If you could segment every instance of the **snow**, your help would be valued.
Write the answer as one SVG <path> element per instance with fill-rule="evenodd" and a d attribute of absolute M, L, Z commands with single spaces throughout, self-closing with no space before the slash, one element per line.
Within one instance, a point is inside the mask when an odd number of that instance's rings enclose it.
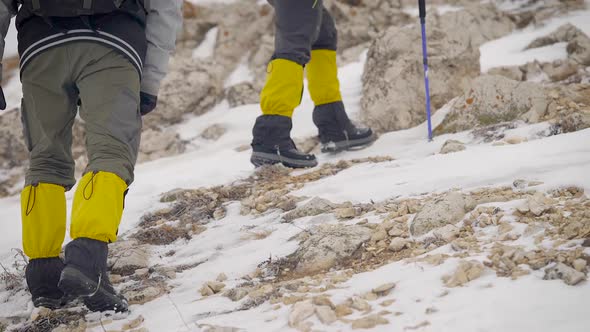
<path fill-rule="evenodd" d="M 193 59 L 204 59 L 213 56 L 218 33 L 218 27 L 212 27 L 206 34 L 204 39 L 201 43 L 193 52 Z"/>
<path fill-rule="evenodd" d="M 361 164 L 319 181 L 307 184 L 294 195 L 320 196 L 338 202 L 349 201 L 360 202 L 377 201 L 400 196 L 414 196 L 456 188 L 467 190 L 484 186 L 496 187 L 510 184 L 520 178 L 544 182 L 542 190 L 571 185 L 581 186 L 590 191 L 590 129 L 551 137 L 539 135 L 550 126 L 542 123 L 533 125 L 520 124 L 517 128 L 505 132 L 507 136 L 521 136 L 529 141 L 515 145 L 496 146 L 482 142 L 467 132 L 436 137 L 433 142 L 426 142 L 426 123 L 411 129 L 385 134 L 370 148 L 338 155 L 318 155 L 320 163 L 371 156 L 390 156 L 396 159 L 390 162 Z M 480 278 L 443 296 L 445 290 L 440 277 L 455 270 L 458 259 L 450 259 L 438 266 L 400 261 L 386 265 L 376 270 L 359 274 L 328 293 L 337 302 L 361 294 L 380 284 L 396 281 L 398 287 L 386 298 L 396 300 L 387 310 L 404 313 L 389 320 L 390 324 L 376 327 L 373 331 L 403 331 L 426 321 L 430 324 L 418 331 L 587 331 L 590 321 L 587 313 L 590 287 L 587 282 L 574 288 L 559 281 L 542 281 L 538 271 L 514 281 L 507 278 L 499 278 L 489 270 Z M 239 304 L 219 296 L 203 298 L 197 292 L 204 282 L 212 280 L 222 271 L 228 276 L 228 288 L 237 285 L 263 261 L 271 257 L 282 257 L 294 251 L 298 244 L 290 239 L 312 225 L 336 222 L 332 216 L 302 218 L 290 223 L 281 223 L 278 212 L 272 211 L 257 217 L 239 215 L 239 203 L 229 203 L 226 218 L 209 224 L 206 231 L 188 241 L 180 240 L 170 245 L 156 247 L 151 263 L 169 266 L 199 262 L 203 263 L 178 275 L 169 294 L 141 306 L 133 305 L 130 316 L 104 322 L 106 330 L 119 330 L 125 323 L 142 315 L 145 319 L 143 326 L 150 331 L 200 331 L 199 324 L 213 324 L 239 327 L 247 331 L 294 331 L 287 326 L 288 307 L 275 310 L 267 303 L 251 310 L 222 314 L 239 308 Z M 230 108 L 225 100 L 205 115 L 187 118 L 182 124 L 169 128 L 191 143 L 188 151 L 181 155 L 141 164 L 136 168 L 136 182 L 131 186 L 120 231 L 124 237 L 134 230 L 145 213 L 167 206 L 158 201 L 162 193 L 178 188 L 196 188 L 226 184 L 252 175 L 253 168 L 249 163 L 250 152 L 235 149 L 250 144 L 252 124 L 260 113 L 258 104 Z M 534 38 L 550 32 L 565 22 L 572 22 L 588 30 L 588 19 L 580 12 L 552 20 L 544 27 L 520 31 L 482 46 L 482 69 L 526 61 L 551 53 L 555 57 L 564 55 L 553 48 L 520 52 Z M 9 268 L 15 259 L 12 248 L 20 248 L 20 198 L 15 196 L 0 199 L 0 263 Z M 339 69 L 344 101 L 352 118 L 358 117 L 362 87 L 361 79 L 366 53 L 357 61 Z M 28 295 L 23 290 L 10 298 L 7 292 L 0 292 L 0 317 L 28 317 L 33 309 Z M 294 118 L 294 137 L 309 137 L 317 133 L 311 119 L 312 101 L 306 92 Z M 217 31 L 213 28 L 195 52 L 195 57 L 207 57 L 213 54 Z M 467 150 L 446 155 L 437 154 L 446 139 L 458 139 L 466 144 Z M 218 141 L 211 141 L 200 137 L 201 132 L 215 123 L 228 130 Z M 242 62 L 228 80 L 227 86 L 252 79 L 249 70 Z M 16 78 L 6 88 L 9 105 L 16 105 L 20 97 L 20 86 Z M 269 237 L 254 241 L 246 239 L 247 231 L 270 231 Z M 338 322 L 321 330 L 328 331 L 348 330 L 351 326 Z M 433 124 L 440 123 L 449 110 L 447 106 L 435 112 Z M 502 208 L 514 208 L 519 202 L 505 203 Z M 170 250 L 176 250 L 174 258 L 163 255 Z M 439 311 L 433 314 L 424 313 L 431 306 Z M 213 0 L 191 0 L 199 5 Z M 100 325 L 87 331 L 104 331 Z M 73 195 L 72 191 L 67 194 L 69 207 Z M 441 247 L 440 252 L 450 251 L 449 247 Z M 532 239 L 521 239 L 520 245 Z"/>
<path fill-rule="evenodd" d="M 224 86 L 226 88 L 245 82 L 252 82 L 254 79 L 254 74 L 250 69 L 248 65 L 247 59 L 249 58 L 249 54 L 246 54 L 242 59 L 234 71 L 230 74 L 225 83 Z"/>
<path fill-rule="evenodd" d="M 569 23 L 577 27 L 589 36 L 590 34 L 590 9 L 586 10 L 573 12 L 567 15 L 550 19 L 540 27 L 530 26 L 506 36 L 486 43 L 480 46 L 480 62 L 482 74 L 492 68 L 504 66 L 513 66 L 522 65 L 535 60 L 542 62 L 546 62 L 563 59 L 567 59 L 566 43 L 559 43 L 536 49 L 524 50 L 533 40 L 547 35 L 553 32 L 563 25 Z"/>

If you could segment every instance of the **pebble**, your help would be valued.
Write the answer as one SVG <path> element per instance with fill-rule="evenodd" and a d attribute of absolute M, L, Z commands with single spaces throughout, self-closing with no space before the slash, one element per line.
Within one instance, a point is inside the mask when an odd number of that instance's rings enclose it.
<path fill-rule="evenodd" d="M 403 238 L 397 237 L 392 240 L 389 246 L 389 250 L 393 252 L 398 252 L 406 248 L 409 243 L 409 241 Z"/>
<path fill-rule="evenodd" d="M 324 324 L 329 325 L 336 321 L 337 319 L 336 313 L 328 306 L 315 306 L 316 314 L 321 322 Z"/>

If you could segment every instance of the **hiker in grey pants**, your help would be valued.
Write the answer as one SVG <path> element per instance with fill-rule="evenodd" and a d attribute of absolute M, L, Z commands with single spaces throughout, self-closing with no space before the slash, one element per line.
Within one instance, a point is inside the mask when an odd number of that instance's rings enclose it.
<path fill-rule="evenodd" d="M 253 129 L 252 152 L 251 161 L 256 167 L 264 165 L 281 163 L 285 166 L 295 168 L 313 167 L 317 165 L 316 156 L 299 151 L 291 139 L 292 117 L 295 108 L 300 104 L 303 91 L 303 73 L 306 69 L 309 86 L 309 92 L 314 103 L 313 118 L 322 146 L 322 152 L 334 153 L 353 148 L 365 147 L 374 141 L 372 129 L 356 127 L 347 116 L 342 99 L 337 73 L 336 55 L 337 47 L 337 32 L 333 19 L 321 0 L 268 0 L 275 7 L 276 25 L 275 50 L 267 71 L 267 81 L 261 93 L 261 105 L 262 115 L 258 117 Z"/>
<path fill-rule="evenodd" d="M 21 110 L 24 138 L 30 154 L 30 164 L 25 177 L 25 187 L 21 193 L 23 248 L 30 260 L 25 271 L 34 306 L 59 308 L 68 300 L 79 297 L 91 311 L 127 311 L 127 301 L 114 290 L 107 275 L 108 244 L 116 241 L 128 186 L 134 181 L 134 169 L 138 153 L 142 123 L 141 117 L 155 109 L 160 84 L 167 71 L 170 53 L 174 50 L 176 33 L 181 22 L 181 0 L 96 0 L 74 1 L 52 0 L 0 0 L 0 55 L 4 48 L 4 40 L 12 17 L 16 15 L 23 96 Z M 84 120 L 88 165 L 75 193 L 71 215 L 70 237 L 74 240 L 65 247 L 65 262 L 59 257 L 66 232 L 66 203 L 65 192 L 74 186 L 74 161 L 72 157 L 72 127 L 77 114 Z"/>

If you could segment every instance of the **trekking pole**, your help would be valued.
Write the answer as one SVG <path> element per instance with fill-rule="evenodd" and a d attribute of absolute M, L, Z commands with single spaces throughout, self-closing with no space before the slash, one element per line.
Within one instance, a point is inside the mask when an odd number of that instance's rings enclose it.
<path fill-rule="evenodd" d="M 423 57 L 424 73 L 425 86 L 426 100 L 426 106 L 428 129 L 428 138 L 431 142 L 433 138 L 432 133 L 431 114 L 430 95 L 429 87 L 428 66 L 427 44 L 426 35 L 426 30 L 425 26 L 426 22 L 426 7 L 425 0 L 418 0 L 419 4 L 419 13 L 421 26 L 422 42 Z"/>

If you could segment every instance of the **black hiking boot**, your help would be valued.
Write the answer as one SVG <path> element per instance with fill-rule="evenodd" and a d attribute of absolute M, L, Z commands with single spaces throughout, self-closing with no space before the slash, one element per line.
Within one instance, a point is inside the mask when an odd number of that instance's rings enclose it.
<path fill-rule="evenodd" d="M 292 128 L 292 120 L 288 117 L 276 115 L 264 115 L 258 117 L 253 129 L 253 139 L 252 144 L 253 152 L 251 158 L 251 163 L 258 167 L 264 165 L 270 165 L 280 163 L 287 167 L 294 168 L 307 168 L 317 166 L 318 162 L 313 154 L 306 154 L 299 151 L 290 137 L 290 132 Z"/>
<path fill-rule="evenodd" d="M 346 113 L 343 102 L 335 102 L 314 107 L 313 118 L 314 123 L 318 128 L 322 152 L 336 153 L 344 150 L 359 149 L 363 148 L 371 144 L 377 139 L 370 128 L 363 128 L 357 127 L 351 122 Z"/>
<path fill-rule="evenodd" d="M 64 306 L 68 301 L 63 292 L 58 288 L 58 284 L 64 265 L 63 261 L 58 257 L 51 258 L 31 259 L 27 265 L 25 272 L 26 279 L 29 290 L 32 296 L 32 300 L 35 307 L 43 307 L 51 309 L 58 309 Z"/>
<path fill-rule="evenodd" d="M 81 297 L 89 310 L 94 311 L 109 311 L 124 312 L 128 310 L 128 304 L 125 298 L 116 292 L 109 280 L 107 273 L 107 265 L 108 247 L 107 243 L 87 238 L 78 238 L 69 243 L 66 247 L 65 252 L 65 267 L 62 272 L 59 282 L 59 288 L 66 294 L 76 297 Z"/>

